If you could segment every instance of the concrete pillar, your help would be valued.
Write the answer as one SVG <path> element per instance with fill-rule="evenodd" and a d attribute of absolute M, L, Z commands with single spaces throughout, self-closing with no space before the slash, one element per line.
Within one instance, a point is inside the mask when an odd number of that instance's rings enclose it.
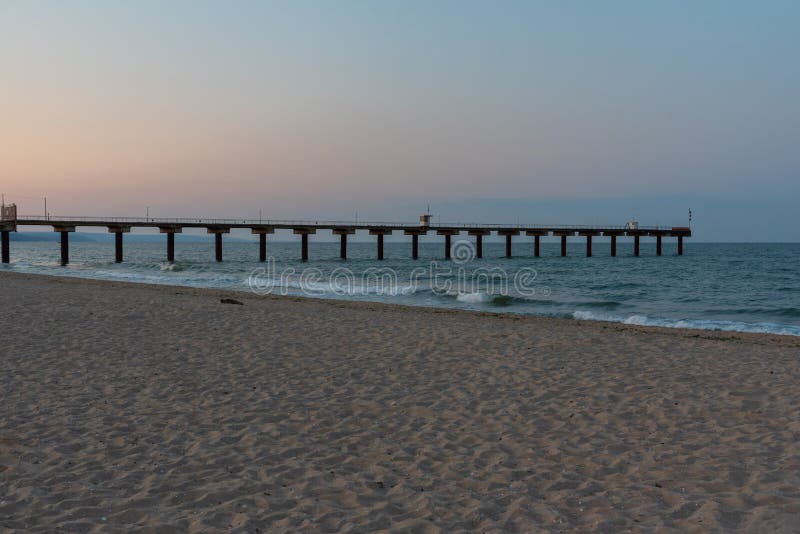
<path fill-rule="evenodd" d="M 61 266 L 66 266 L 69 262 L 69 232 L 61 230 L 60 233 Z"/>
<path fill-rule="evenodd" d="M 613 257 L 617 256 L 616 255 L 616 235 L 611 235 L 613 236 L 610 236 L 611 241 L 610 248 L 610 255 Z"/>
<path fill-rule="evenodd" d="M 166 225 L 164 226 L 159 226 L 159 232 L 162 234 L 166 234 L 167 238 L 167 261 L 171 263 L 175 261 L 175 233 L 182 233 L 182 227 L 177 225 Z"/>
<path fill-rule="evenodd" d="M 215 233 L 215 259 L 218 263 L 223 261 L 222 236 L 222 233 Z"/>
<path fill-rule="evenodd" d="M 511 258 L 512 254 L 512 238 L 511 234 L 506 234 L 505 237 L 505 257 L 507 258 Z"/>
<path fill-rule="evenodd" d="M 60 234 L 61 256 L 61 265 L 66 266 L 69 262 L 69 233 L 75 231 L 75 226 L 54 226 L 53 229 Z"/>
<path fill-rule="evenodd" d="M 115 232 L 115 263 L 122 263 L 123 259 L 123 232 Z"/>
<path fill-rule="evenodd" d="M 483 235 L 479 234 L 475 236 L 476 238 L 476 258 L 480 259 L 481 257 L 482 259 L 482 243 Z"/>
<path fill-rule="evenodd" d="M 445 233 L 445 259 L 450 259 L 451 257 L 451 234 L 447 233 L 446 235 Z"/>
<path fill-rule="evenodd" d="M 419 235 L 427 234 L 427 230 L 408 229 L 404 231 L 404 235 L 411 235 L 412 239 L 412 252 L 411 256 L 414 260 L 418 259 Z"/>
<path fill-rule="evenodd" d="M 678 236 L 678 255 L 683 255 L 683 236 Z"/>
<path fill-rule="evenodd" d="M 340 233 L 340 258 L 342 259 L 346 259 L 347 257 L 347 235 L 346 233 L 342 233 L 341 235 Z"/>
<path fill-rule="evenodd" d="M 662 253 L 662 237 L 660 234 L 656 236 L 656 255 L 661 257 Z"/>
<path fill-rule="evenodd" d="M 266 234 L 274 234 L 274 227 L 262 226 L 255 226 L 251 228 L 251 235 L 259 235 L 259 261 L 264 263 L 267 259 L 267 247 Z"/>
<path fill-rule="evenodd" d="M 586 235 L 586 257 L 591 257 L 592 255 L 592 236 L 590 235 Z"/>
<path fill-rule="evenodd" d="M 384 258 L 384 235 L 383 233 L 379 233 L 378 235 L 377 233 L 377 259 L 379 260 L 383 260 Z"/>
<path fill-rule="evenodd" d="M 259 233 L 259 262 L 265 262 L 267 258 L 266 235 L 266 233 Z"/>
<path fill-rule="evenodd" d="M 561 256 L 564 257 L 567 255 L 567 236 L 565 235 L 561 235 Z"/>
<path fill-rule="evenodd" d="M 634 237 L 634 256 L 638 257 L 640 254 L 640 237 L 637 233 Z"/>
<path fill-rule="evenodd" d="M 10 264 L 10 231 L 4 230 L 0 232 L 2 244 L 2 263 Z"/>
<path fill-rule="evenodd" d="M 540 236 L 535 234 L 534 239 L 534 256 L 536 257 L 540 257 Z"/>
<path fill-rule="evenodd" d="M 308 261 L 309 256 L 308 249 L 308 233 L 302 233 L 301 238 L 301 261 L 305 262 Z"/>

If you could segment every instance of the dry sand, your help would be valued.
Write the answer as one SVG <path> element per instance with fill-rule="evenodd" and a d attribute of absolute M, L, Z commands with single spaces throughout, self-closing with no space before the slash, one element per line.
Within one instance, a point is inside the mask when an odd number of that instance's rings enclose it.
<path fill-rule="evenodd" d="M 799 531 L 800 523 L 800 339 L 787 337 L 709 333 L 380 305 L 271 297 L 2 273 L 0 277 L 2 400 L 0 407 L 0 529 L 126 531 L 159 527 L 193 531 L 224 530 L 310 532 L 605 531 L 704 530 Z M 244 306 L 219 303 L 223 295 L 243 300 Z"/>

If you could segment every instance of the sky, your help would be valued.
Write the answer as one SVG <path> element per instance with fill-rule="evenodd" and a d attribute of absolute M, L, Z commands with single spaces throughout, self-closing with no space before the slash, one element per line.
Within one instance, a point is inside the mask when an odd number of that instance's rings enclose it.
<path fill-rule="evenodd" d="M 708 241 L 800 241 L 795 205 L 800 194 L 800 41 L 797 37 L 800 3 L 792 1 L 454 1 L 141 1 L 133 2 L 0 0 L 0 191 L 24 213 L 42 214 L 45 196 L 51 215 L 145 216 L 230 217 L 324 219 L 412 221 L 428 206 L 441 221 L 552 224 L 621 224 L 633 217 L 643 224 L 685 224 L 691 207 L 695 238 Z"/>

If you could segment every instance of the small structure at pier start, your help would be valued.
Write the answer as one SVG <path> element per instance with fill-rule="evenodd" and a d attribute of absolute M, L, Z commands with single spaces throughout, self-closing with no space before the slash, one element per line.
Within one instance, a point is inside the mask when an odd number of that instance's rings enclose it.
<path fill-rule="evenodd" d="M 185 228 L 202 228 L 215 237 L 215 260 L 223 261 L 223 236 L 233 229 L 249 229 L 253 235 L 259 235 L 259 261 L 267 261 L 267 236 L 280 229 L 289 230 L 301 239 L 300 260 L 309 260 L 309 236 L 316 234 L 318 230 L 326 230 L 340 237 L 340 258 L 347 259 L 347 238 L 359 231 L 366 231 L 377 239 L 377 259 L 384 259 L 384 237 L 397 231 L 411 237 L 411 258 L 418 259 L 419 236 L 432 232 L 444 238 L 444 259 L 450 259 L 452 237 L 464 233 L 475 238 L 475 258 L 483 258 L 483 237 L 495 234 L 505 239 L 505 256 L 510 258 L 512 254 L 512 237 L 523 235 L 533 238 L 532 256 L 540 257 L 540 238 L 546 236 L 560 237 L 560 256 L 567 256 L 567 238 L 578 236 L 586 239 L 586 256 L 592 256 L 593 237 L 610 237 L 610 256 L 617 256 L 617 237 L 633 237 L 633 256 L 640 256 L 640 237 L 655 237 L 656 255 L 662 256 L 662 239 L 667 236 L 677 238 L 677 255 L 683 255 L 683 238 L 692 236 L 689 226 L 643 226 L 633 220 L 620 226 L 464 224 L 432 223 L 430 212 L 420 216 L 418 223 L 268 220 L 226 219 L 81 217 L 18 216 L 16 205 L 2 205 L 0 228 L 2 236 L 2 262 L 10 263 L 9 233 L 17 230 L 18 226 L 48 226 L 60 234 L 62 266 L 69 262 L 69 235 L 79 227 L 104 227 L 115 236 L 115 262 L 123 262 L 123 236 L 134 228 L 154 228 L 166 236 L 166 258 L 170 263 L 175 260 L 174 236 Z"/>

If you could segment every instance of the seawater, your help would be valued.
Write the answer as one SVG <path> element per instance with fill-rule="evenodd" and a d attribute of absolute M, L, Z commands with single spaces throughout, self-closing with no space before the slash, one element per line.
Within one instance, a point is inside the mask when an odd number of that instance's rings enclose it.
<path fill-rule="evenodd" d="M 576 239 L 568 246 L 568 257 L 560 258 L 558 242 L 542 242 L 541 257 L 534 258 L 530 239 L 514 243 L 511 260 L 504 257 L 504 243 L 484 243 L 484 259 L 470 259 L 469 246 L 461 242 L 466 261 L 444 261 L 442 243 L 420 243 L 420 259 L 410 260 L 410 243 L 386 242 L 384 261 L 376 261 L 376 243 L 348 242 L 348 261 L 340 260 L 338 242 L 310 242 L 310 262 L 299 262 L 300 242 L 268 242 L 269 263 L 258 263 L 258 242 L 225 242 L 223 263 L 214 262 L 213 242 L 176 243 L 176 263 L 165 263 L 165 244 L 125 241 L 125 263 L 114 264 L 113 242 L 72 242 L 69 266 L 59 266 L 59 244 L 52 242 L 12 242 L 12 264 L 0 267 L 7 271 L 146 283 L 215 288 L 299 296 L 398 303 L 413 306 L 429 306 L 686 328 L 800 335 L 800 244 L 710 244 L 685 242 L 685 255 L 677 257 L 675 244 L 665 240 L 662 257 L 656 257 L 654 244 L 643 240 L 641 257 L 632 257 L 631 244 L 620 239 L 617 257 L 610 257 L 606 240 L 596 239 L 592 258 L 586 258 L 583 239 Z"/>

